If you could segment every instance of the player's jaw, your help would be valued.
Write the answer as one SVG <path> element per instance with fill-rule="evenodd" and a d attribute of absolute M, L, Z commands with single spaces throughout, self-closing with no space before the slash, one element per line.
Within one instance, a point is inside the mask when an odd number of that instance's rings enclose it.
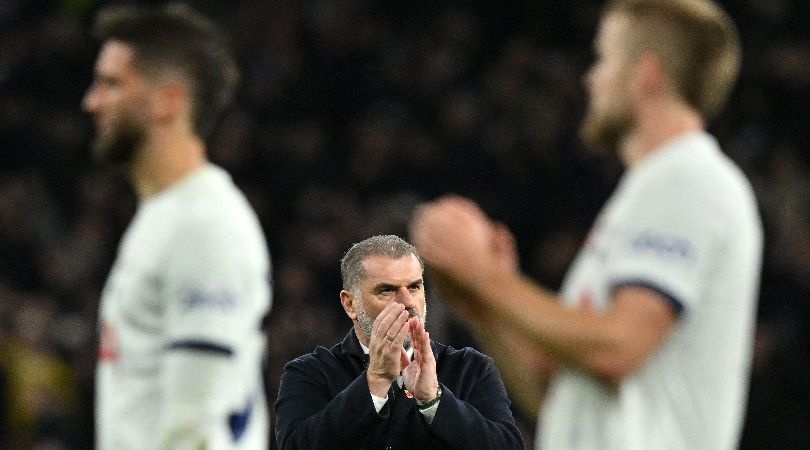
<path fill-rule="evenodd" d="M 621 102 L 604 102 L 601 109 L 592 102 L 584 118 L 580 128 L 580 136 L 586 146 L 596 149 L 609 148 L 616 149 L 622 140 L 632 128 L 633 124 L 632 116 L 621 106 Z"/>
<path fill-rule="evenodd" d="M 145 133 L 144 128 L 129 115 L 123 114 L 114 117 L 110 117 L 104 120 L 97 116 L 97 133 L 93 143 L 93 156 L 96 161 L 108 163 L 129 163 L 133 158 L 135 151 L 143 142 Z"/>

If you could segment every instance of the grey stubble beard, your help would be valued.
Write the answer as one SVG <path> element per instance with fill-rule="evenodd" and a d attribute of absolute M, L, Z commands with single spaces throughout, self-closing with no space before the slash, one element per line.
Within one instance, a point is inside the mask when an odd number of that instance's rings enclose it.
<path fill-rule="evenodd" d="M 355 298 L 359 300 L 355 305 L 357 317 L 357 322 L 361 332 L 370 339 L 373 327 L 374 318 L 369 315 L 365 310 L 361 296 L 358 292 L 354 292 Z M 424 325 L 426 321 L 427 310 L 425 301 L 425 312 L 424 316 L 419 316 L 415 308 L 408 308 L 407 310 L 410 317 L 417 317 Z M 407 350 L 411 348 L 412 344 L 410 336 L 407 336 L 403 342 L 403 347 Z"/>

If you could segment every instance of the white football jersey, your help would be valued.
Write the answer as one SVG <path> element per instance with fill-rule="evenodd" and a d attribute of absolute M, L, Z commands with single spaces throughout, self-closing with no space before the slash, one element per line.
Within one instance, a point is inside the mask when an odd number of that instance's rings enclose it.
<path fill-rule="evenodd" d="M 100 311 L 100 341 L 96 379 L 96 443 L 99 450 L 239 449 L 243 450 L 266 449 L 269 443 L 267 408 L 264 395 L 262 373 L 266 337 L 261 327 L 271 303 L 269 253 L 257 216 L 225 171 L 208 163 L 169 188 L 143 201 L 125 234 L 102 295 Z"/>
<path fill-rule="evenodd" d="M 714 138 L 703 132 L 681 135 L 643 160 L 639 165 L 628 171 L 604 208 L 567 275 L 561 293 L 568 306 L 603 311 L 610 308 L 612 292 L 625 284 L 649 287 L 667 299 L 678 316 L 675 327 L 663 343 L 638 370 L 612 389 L 577 369 L 565 367 L 555 376 L 541 411 L 536 448 L 557 450 L 584 449 L 616 450 L 699 449 L 728 450 L 736 448 L 745 410 L 762 252 L 762 228 L 753 192 L 743 173 L 721 152 Z"/>

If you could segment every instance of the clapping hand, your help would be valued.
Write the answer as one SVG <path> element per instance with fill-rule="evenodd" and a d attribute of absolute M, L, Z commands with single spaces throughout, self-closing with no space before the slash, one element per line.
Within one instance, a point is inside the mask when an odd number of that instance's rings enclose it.
<path fill-rule="evenodd" d="M 403 343 L 409 332 L 409 314 L 401 303 L 391 303 L 384 308 L 374 321 L 369 343 L 369 365 L 367 371 L 367 379 L 371 393 L 379 397 L 385 397 L 392 382 L 398 378 L 403 367 L 409 366 L 407 354 L 403 347 Z"/>
<path fill-rule="evenodd" d="M 419 317 L 411 317 L 408 322 L 413 350 L 413 359 L 404 369 L 402 373 L 405 387 L 413 394 L 417 401 L 426 402 L 438 396 L 438 383 L 436 371 L 436 361 L 430 343 L 430 337 Z"/>

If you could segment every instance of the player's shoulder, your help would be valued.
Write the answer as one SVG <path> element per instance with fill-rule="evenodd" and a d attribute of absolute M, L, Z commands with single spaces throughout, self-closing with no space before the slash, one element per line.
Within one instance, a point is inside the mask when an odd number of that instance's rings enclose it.
<path fill-rule="evenodd" d="M 660 154 L 650 166 L 651 176 L 667 178 L 689 178 L 694 181 L 716 182 L 740 177 L 742 173 L 733 161 L 723 152 L 715 138 L 704 131 L 683 136 L 675 140 L 660 150 Z"/>
<path fill-rule="evenodd" d="M 245 197 L 224 170 L 209 164 L 178 190 L 177 195 L 172 200 L 180 216 L 179 221 L 190 227 L 197 225 L 208 224 L 234 231 L 234 228 L 253 227 L 257 226 L 257 218 L 255 213 Z"/>
<path fill-rule="evenodd" d="M 206 214 L 213 215 L 230 212 L 236 207 L 242 206 L 241 201 L 243 197 L 227 172 L 217 166 L 207 165 L 194 174 L 185 184 L 178 189 L 176 202 L 182 202 L 189 213 Z"/>
<path fill-rule="evenodd" d="M 714 197 L 724 197 L 733 192 L 745 192 L 750 190 L 750 183 L 740 169 L 721 149 L 714 137 L 705 132 L 695 132 L 678 137 L 661 147 L 644 160 L 638 167 L 630 172 L 631 185 L 635 186 L 635 190 L 648 195 L 658 192 L 663 195 L 689 196 L 696 200 L 703 199 L 710 200 Z"/>

